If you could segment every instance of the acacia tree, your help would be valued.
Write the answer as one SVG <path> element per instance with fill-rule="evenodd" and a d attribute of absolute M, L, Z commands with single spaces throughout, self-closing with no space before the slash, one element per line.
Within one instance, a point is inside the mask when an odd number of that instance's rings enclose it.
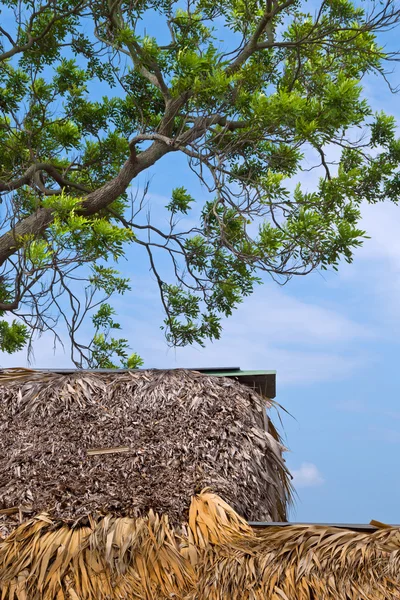
<path fill-rule="evenodd" d="M 375 37 L 398 24 L 400 12 L 393 0 L 353 3 L 348 0 L 323 0 L 312 7 L 302 0 L 154 0 L 8 0 L 1 2 L 0 53 L 0 183 L 1 207 L 0 270 L 1 349 L 10 352 L 23 346 L 32 333 L 56 329 L 59 319 L 64 317 L 71 339 L 71 357 L 77 365 L 107 364 L 114 352 L 126 361 L 126 341 L 109 337 L 117 327 L 107 298 L 127 290 L 130 283 L 109 263 L 122 257 L 129 243 L 143 246 L 156 279 L 165 313 L 164 327 L 169 344 L 182 345 L 219 337 L 220 323 L 253 288 L 263 270 L 279 281 L 320 268 L 337 267 L 342 258 L 350 263 L 354 249 L 361 244 L 364 234 L 359 225 L 361 203 L 398 199 L 400 146 L 392 116 L 373 114 L 363 94 L 362 78 L 373 71 L 385 79 L 385 63 L 398 57 L 379 46 Z M 184 217 L 197 202 L 178 179 L 168 206 L 169 227 L 163 230 L 139 216 L 145 203 L 131 192 L 136 178 L 169 154 L 181 153 L 210 193 L 195 227 L 187 228 Z M 86 346 L 76 334 L 87 314 L 94 310 L 95 338 Z M 301 187 L 304 168 L 320 170 L 319 183 L 313 191 Z M 171 262 L 174 278 L 165 279 L 156 260 L 162 250 Z M 92 98 L 97 85 L 105 92 Z"/>

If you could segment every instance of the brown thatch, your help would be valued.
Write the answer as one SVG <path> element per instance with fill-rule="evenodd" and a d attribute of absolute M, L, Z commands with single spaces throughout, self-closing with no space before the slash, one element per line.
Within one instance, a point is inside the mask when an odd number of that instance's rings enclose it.
<path fill-rule="evenodd" d="M 254 531 L 228 505 L 215 495 L 205 492 L 192 499 L 188 524 L 173 530 L 165 516 L 157 517 L 152 512 L 144 519 L 105 517 L 86 526 L 72 526 L 53 521 L 46 515 L 40 515 L 19 526 L 0 546 L 0 599 L 5 600 L 164 600 L 174 598 L 178 600 L 398 600 L 400 596 L 400 531 L 393 527 L 371 534 L 363 534 L 321 526 L 288 526 L 284 528 L 271 527 L 262 532 Z"/>
<path fill-rule="evenodd" d="M 147 514 L 150 509 L 167 516 L 174 524 L 187 519 L 190 497 L 207 485 L 248 520 L 286 520 L 286 509 L 290 496 L 290 477 L 285 467 L 278 435 L 270 419 L 266 427 L 265 409 L 272 404 L 248 388 L 230 379 L 213 377 L 183 370 L 165 371 L 145 371 L 109 374 L 77 373 L 68 375 L 22 370 L 14 370 L 0 374 L 0 535 L 6 536 L 22 521 L 43 512 L 49 513 L 52 519 L 72 521 L 103 515 L 138 517 Z"/>

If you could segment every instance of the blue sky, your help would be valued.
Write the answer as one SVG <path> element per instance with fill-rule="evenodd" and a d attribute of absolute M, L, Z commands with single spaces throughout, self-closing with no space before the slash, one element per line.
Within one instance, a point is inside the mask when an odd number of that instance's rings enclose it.
<path fill-rule="evenodd" d="M 400 480 L 397 476 L 400 447 L 400 386 L 399 367 L 400 311 L 400 208 L 389 204 L 364 207 L 362 224 L 371 237 L 357 253 L 353 265 L 343 265 L 339 272 L 317 273 L 293 280 L 283 288 L 267 279 L 225 324 L 221 340 L 203 348 L 193 347 L 175 350 L 167 348 L 160 327 L 163 318 L 155 284 L 140 248 L 132 247 L 121 267 L 132 279 L 132 291 L 114 303 L 125 335 L 150 368 L 228 366 L 239 366 L 243 369 L 275 369 L 277 373 L 277 399 L 293 416 L 282 415 L 288 449 L 287 462 L 294 475 L 298 496 L 291 520 L 314 522 L 368 522 L 372 519 L 399 524 Z M 199 201 L 207 196 L 181 158 L 175 154 L 166 157 L 151 173 L 149 202 L 153 215 L 158 219 L 158 209 L 166 205 L 173 187 L 184 184 Z M 375 109 L 383 109 L 399 117 L 398 96 L 392 96 L 382 80 L 370 77 L 366 82 L 366 94 Z M 35 344 L 35 367 L 69 367 L 68 353 L 64 354 L 60 348 L 53 354 L 52 339 L 44 337 Z M 25 354 L 1 357 L 2 366 L 26 365 Z M 400 84 L 399 68 L 391 76 L 392 85 Z M 309 174 L 307 183 L 311 190 L 316 180 Z M 146 181 L 143 177 L 136 185 L 143 187 Z M 392 33 L 390 40 L 396 42 L 396 33 Z"/>

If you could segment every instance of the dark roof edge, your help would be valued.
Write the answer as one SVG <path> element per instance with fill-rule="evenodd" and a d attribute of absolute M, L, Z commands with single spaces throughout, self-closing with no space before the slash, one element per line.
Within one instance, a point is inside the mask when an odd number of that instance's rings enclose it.
<path fill-rule="evenodd" d="M 353 524 L 331 523 L 317 523 L 295 522 L 249 522 L 249 524 L 252 528 L 259 529 L 265 529 L 269 527 L 303 526 L 307 526 L 311 527 L 315 526 L 330 527 L 349 530 L 356 532 L 365 533 L 373 533 L 379 529 L 379 528 L 370 524 Z M 394 524 L 392 525 L 387 525 L 387 527 L 393 527 L 395 528 L 400 527 L 400 525 Z"/>

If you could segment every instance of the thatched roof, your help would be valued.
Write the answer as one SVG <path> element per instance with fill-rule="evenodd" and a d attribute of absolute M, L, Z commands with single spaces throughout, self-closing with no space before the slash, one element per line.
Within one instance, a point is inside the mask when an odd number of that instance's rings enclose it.
<path fill-rule="evenodd" d="M 398 600 L 400 596 L 400 529 L 388 528 L 372 534 L 359 533 L 327 527 L 300 526 L 270 527 L 262 532 L 253 530 L 225 503 L 215 495 L 206 492 L 194 497 L 190 507 L 188 525 L 173 529 L 165 516 L 159 517 L 151 513 L 144 519 L 106 517 L 83 526 L 74 527 L 52 521 L 47 515 L 40 515 L 19 526 L 0 546 L 0 597 L 4 600 L 163 600 L 174 598 L 178 600 Z"/>
<path fill-rule="evenodd" d="M 286 520 L 286 510 L 290 495 L 290 478 L 282 457 L 282 447 L 273 424 L 265 415 L 265 408 L 271 403 L 250 389 L 232 380 L 183 370 L 163 371 L 144 371 L 113 374 L 76 373 L 67 375 L 21 370 L 0 373 L 0 535 L 7 536 L 17 524 L 42 512 L 49 513 L 52 519 L 72 521 L 105 515 L 139 517 L 151 510 L 168 516 L 174 524 L 187 519 L 190 497 L 207 485 L 247 520 Z"/>

